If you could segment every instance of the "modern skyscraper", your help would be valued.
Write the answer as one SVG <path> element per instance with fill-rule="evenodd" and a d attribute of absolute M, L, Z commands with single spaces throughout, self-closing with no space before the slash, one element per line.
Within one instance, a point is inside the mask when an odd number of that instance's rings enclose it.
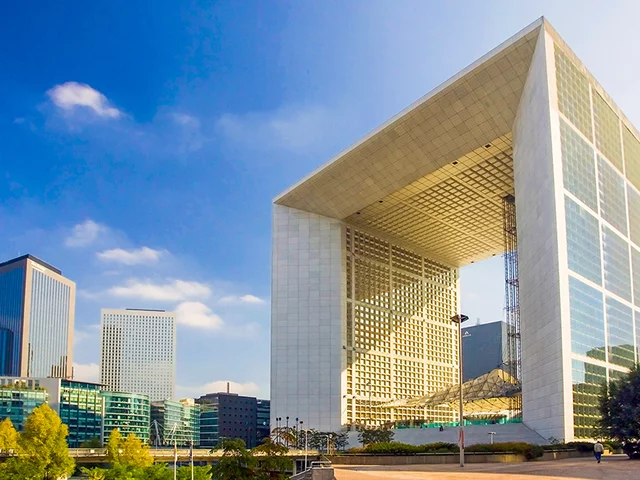
<path fill-rule="evenodd" d="M 115 309 L 103 309 L 101 313 L 101 382 L 111 390 L 119 392 L 128 392 L 147 395 L 151 401 L 161 401 L 173 398 L 175 385 L 176 335 L 175 313 L 161 310 Z"/>
<path fill-rule="evenodd" d="M 521 365 L 517 368 L 522 384 L 522 421 L 541 435 L 567 441 L 588 435 L 597 420 L 595 395 L 585 395 L 572 385 L 596 385 L 625 372 L 638 359 L 640 338 L 640 134 L 547 21 L 541 18 L 484 56 L 273 200 L 271 417 L 300 417 L 308 427 L 327 430 L 373 420 L 377 424 L 418 414 L 387 407 L 395 399 L 429 394 L 458 380 L 456 327 L 448 319 L 459 312 L 458 268 L 508 251 L 510 237 L 517 236 L 517 265 L 509 264 L 509 285 L 520 293 L 509 297 L 509 319 L 520 313 L 514 352 L 521 351 Z M 436 411 L 419 412 L 436 420 Z"/>
<path fill-rule="evenodd" d="M 31 255 L 25 255 L 0 264 L 0 375 L 10 376 L 67 378 L 72 376 L 72 352 L 75 306 L 75 283 L 62 276 L 61 271 Z"/>
<path fill-rule="evenodd" d="M 466 327 L 462 328 L 463 350 L 463 377 L 465 381 L 476 378 L 497 368 L 504 368 L 507 370 L 505 363 L 507 354 L 507 326 L 505 322 L 500 321 Z"/>

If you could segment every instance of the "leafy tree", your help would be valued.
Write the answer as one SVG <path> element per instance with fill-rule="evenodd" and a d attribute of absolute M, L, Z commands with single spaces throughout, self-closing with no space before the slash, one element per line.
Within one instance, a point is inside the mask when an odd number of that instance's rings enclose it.
<path fill-rule="evenodd" d="M 120 464 L 120 458 L 122 450 L 122 445 L 124 441 L 119 429 L 115 428 L 110 432 L 108 441 L 106 447 L 106 455 L 108 463 L 112 465 Z"/>
<path fill-rule="evenodd" d="M 266 438 L 261 445 L 253 449 L 253 453 L 257 455 L 256 459 L 258 461 L 261 478 L 268 479 L 284 480 L 290 478 L 285 472 L 293 468 L 293 461 L 287 456 L 288 450 L 285 446 L 274 442 L 269 438 Z"/>
<path fill-rule="evenodd" d="M 108 462 L 113 466 L 120 466 L 128 468 L 144 468 L 153 465 L 153 458 L 149 450 L 149 446 L 144 444 L 137 436 L 130 434 L 124 439 L 118 429 L 113 429 L 110 434 L 106 449 Z"/>
<path fill-rule="evenodd" d="M 601 422 L 600 420 L 601 433 L 605 437 L 623 442 L 637 444 L 640 440 L 640 365 L 636 365 L 628 374 L 617 380 L 611 382 L 603 387 L 600 403 Z"/>
<path fill-rule="evenodd" d="M 0 452 L 8 452 L 12 450 L 16 450 L 18 443 L 18 433 L 9 418 L 5 418 L 0 424 Z"/>
<path fill-rule="evenodd" d="M 257 469 L 257 462 L 250 451 L 246 449 L 244 441 L 240 439 L 233 440 L 226 439 L 221 442 L 221 446 L 223 453 L 219 460 L 211 468 L 211 473 L 214 480 L 247 480 L 259 478 L 259 473 Z"/>
<path fill-rule="evenodd" d="M 173 480 L 173 466 L 170 467 L 164 464 L 157 464 L 155 465 L 149 466 L 142 470 L 142 468 L 138 474 L 138 478 L 141 480 Z"/>
<path fill-rule="evenodd" d="M 210 468 L 208 467 L 203 466 L 199 467 L 194 467 L 194 480 L 211 480 Z M 177 476 L 177 480 L 191 480 L 191 467 L 185 466 L 178 468 Z"/>
<path fill-rule="evenodd" d="M 69 456 L 66 439 L 68 432 L 67 426 L 63 424 L 57 414 L 46 403 L 35 409 L 26 421 L 23 430 L 18 439 L 17 451 L 18 457 L 14 467 L 20 470 L 22 477 L 17 478 L 29 478 L 33 476 L 40 479 L 51 480 L 70 475 L 74 471 L 75 461 Z"/>
<path fill-rule="evenodd" d="M 81 472 L 86 475 L 89 480 L 105 480 L 108 471 L 106 469 L 98 468 L 90 468 L 82 467 Z"/>
<path fill-rule="evenodd" d="M 387 443 L 392 441 L 394 434 L 391 430 L 387 429 L 364 429 L 359 432 L 358 439 L 364 446 L 369 445 L 375 443 Z"/>
<path fill-rule="evenodd" d="M 85 441 L 80 444 L 80 448 L 102 448 L 102 443 L 99 437 L 93 437 L 90 439 Z"/>
<path fill-rule="evenodd" d="M 344 451 L 348 445 L 349 441 L 348 440 L 348 436 L 347 432 L 338 432 L 340 433 L 335 433 L 333 439 L 333 444 L 338 451 Z"/>

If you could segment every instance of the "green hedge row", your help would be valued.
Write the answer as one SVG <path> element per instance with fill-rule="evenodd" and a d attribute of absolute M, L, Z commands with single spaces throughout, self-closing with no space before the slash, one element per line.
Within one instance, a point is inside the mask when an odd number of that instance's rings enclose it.
<path fill-rule="evenodd" d="M 358 448 L 350 449 L 349 453 L 387 454 L 392 455 L 433 453 L 459 453 L 459 448 L 457 444 L 441 442 L 419 445 L 414 445 L 397 442 L 387 442 L 371 444 L 363 448 Z M 544 452 L 544 448 L 540 446 L 521 442 L 508 442 L 506 443 L 482 444 L 477 444 L 466 448 L 466 452 L 497 453 L 511 453 L 522 454 L 528 459 L 534 459 L 542 456 Z"/>
<path fill-rule="evenodd" d="M 428 444 L 418 445 L 414 445 L 397 442 L 372 443 L 359 451 L 363 453 L 378 454 L 407 454 L 430 453 L 455 453 L 459 451 L 459 447 L 455 444 L 443 442 L 439 442 Z"/>

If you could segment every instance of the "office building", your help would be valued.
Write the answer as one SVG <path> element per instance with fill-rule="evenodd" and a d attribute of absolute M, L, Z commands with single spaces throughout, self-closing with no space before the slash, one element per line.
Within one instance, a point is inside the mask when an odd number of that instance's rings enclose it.
<path fill-rule="evenodd" d="M 160 402 L 151 402 L 151 441 L 154 446 L 166 446 L 166 445 L 182 447 L 199 446 L 200 442 L 200 406 L 195 404 L 194 399 L 184 399 L 179 401 L 167 400 Z"/>
<path fill-rule="evenodd" d="M 485 323 L 463 328 L 462 336 L 463 342 L 463 375 L 464 381 L 476 378 L 497 368 L 502 368 L 509 371 L 505 364 L 508 358 L 507 351 L 508 347 L 507 334 L 507 326 L 504 321 Z"/>
<path fill-rule="evenodd" d="M 43 404 L 48 402 L 49 398 L 48 392 L 40 386 L 37 379 L 29 379 L 0 377 L 0 421 L 9 418 L 17 431 L 22 431 L 26 419 L 30 416 L 34 409 Z"/>
<path fill-rule="evenodd" d="M 23 377 L 45 377 L 68 378 L 72 375 L 72 354 L 76 284 L 63 276 L 61 271 L 31 255 L 25 255 L 0 264 L 0 375 Z"/>
<path fill-rule="evenodd" d="M 148 443 L 150 439 L 150 404 L 148 396 L 140 394 L 119 392 L 103 391 L 102 395 L 104 403 L 102 440 L 106 446 L 111 432 L 116 428 L 125 437 L 132 434 L 141 439 L 144 443 Z"/>
<path fill-rule="evenodd" d="M 264 439 L 270 437 L 270 400 L 265 400 L 257 399 L 257 405 L 256 420 L 257 418 L 256 434 L 257 438 L 256 439 L 258 445 L 262 443 Z"/>
<path fill-rule="evenodd" d="M 100 364 L 101 382 L 111 390 L 136 393 L 148 395 L 151 401 L 162 401 L 173 398 L 175 382 L 176 334 L 175 313 L 161 310 L 147 310 L 129 309 L 125 310 L 103 309 L 101 317 L 101 360 Z"/>
<path fill-rule="evenodd" d="M 257 447 L 257 399 L 253 397 L 248 397 L 230 393 L 210 393 L 195 400 L 201 406 L 200 435 L 200 447 L 216 447 L 222 439 L 243 439 L 248 448 Z"/>
<path fill-rule="evenodd" d="M 102 433 L 103 409 L 103 401 L 99 384 L 81 381 L 76 381 L 64 379 L 41 378 L 36 379 L 41 387 L 49 393 L 49 404 L 53 410 L 57 412 L 61 419 L 68 427 L 67 444 L 72 448 L 78 448 L 85 442 L 101 439 Z"/>
<path fill-rule="evenodd" d="M 522 414 L 524 423 L 544 437 L 568 441 L 583 437 L 597 417 L 580 414 L 580 409 L 597 405 L 595 395 L 574 396 L 573 384 L 585 384 L 587 369 L 606 379 L 622 374 L 638 359 L 640 304 L 640 134 L 548 22 L 541 18 L 460 72 L 273 200 L 271 417 L 301 417 L 309 427 L 328 431 L 368 421 L 376 424 L 423 414 L 430 419 L 455 417 L 455 412 L 413 412 L 384 407 L 395 399 L 426 395 L 458 381 L 456 326 L 448 319 L 459 312 L 458 268 L 505 252 L 505 218 L 515 208 L 516 227 L 507 232 L 517 237 L 517 276 L 510 285 L 518 287 L 521 350 Z"/>

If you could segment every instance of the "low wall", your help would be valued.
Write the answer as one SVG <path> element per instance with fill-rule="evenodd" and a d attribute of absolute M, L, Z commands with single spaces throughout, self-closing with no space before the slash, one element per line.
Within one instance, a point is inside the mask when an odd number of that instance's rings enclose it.
<path fill-rule="evenodd" d="M 459 454 L 455 453 L 451 454 L 444 454 L 387 455 L 363 454 L 332 456 L 326 457 L 335 465 L 360 465 L 364 466 L 387 465 L 406 465 L 429 464 L 459 464 Z M 465 463 L 511 463 L 526 462 L 527 460 L 523 454 L 498 454 L 467 452 L 465 455 Z M 545 452 L 543 456 L 537 460 L 545 461 L 587 457 L 592 456 L 592 453 L 583 453 L 575 451 L 559 451 L 555 452 Z"/>
<path fill-rule="evenodd" d="M 334 465 L 360 465 L 364 466 L 383 465 L 405 465 L 428 464 L 457 464 L 459 461 L 459 454 L 426 454 L 404 455 L 376 455 L 358 454 L 356 455 L 333 456 L 327 457 Z M 470 452 L 465 454 L 465 463 L 514 463 L 526 461 L 524 455 L 518 454 L 497 454 L 475 453 Z"/>

